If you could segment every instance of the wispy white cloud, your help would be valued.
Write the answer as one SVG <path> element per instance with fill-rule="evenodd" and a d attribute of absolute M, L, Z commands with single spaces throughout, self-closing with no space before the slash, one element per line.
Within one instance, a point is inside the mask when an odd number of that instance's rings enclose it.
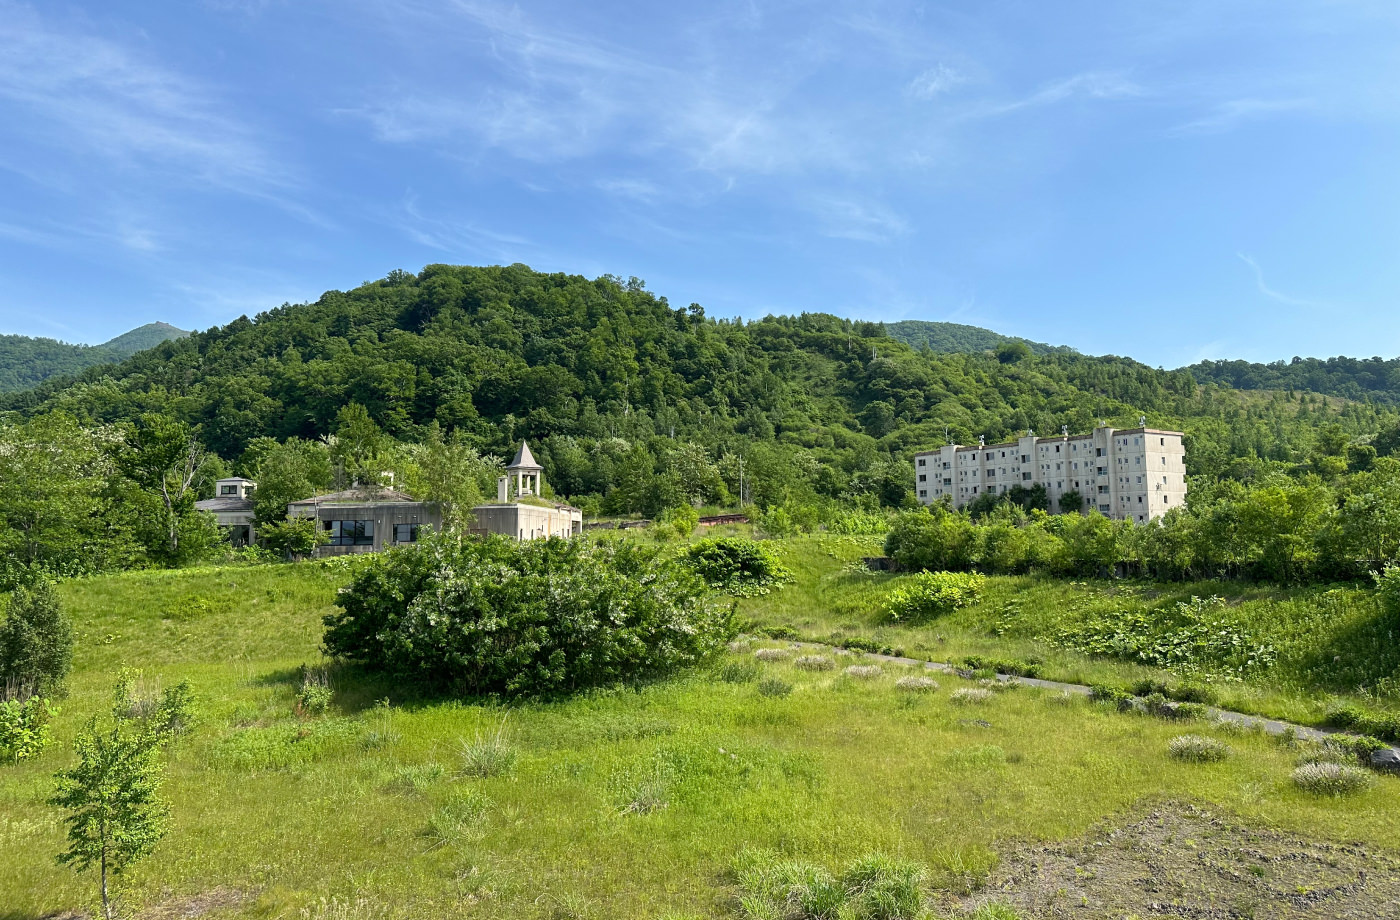
<path fill-rule="evenodd" d="M 816 219 L 819 232 L 828 237 L 876 243 L 884 243 L 908 233 L 910 229 L 908 222 L 893 210 L 877 202 L 846 197 L 822 195 L 813 197 L 809 203 L 809 210 Z"/>
<path fill-rule="evenodd" d="M 1076 99 L 1101 100 L 1120 100 L 1143 96 L 1146 92 L 1144 88 L 1120 73 L 1095 71 L 1077 74 L 1048 83 L 1027 96 L 1008 102 L 996 103 L 976 110 L 975 114 L 990 116 L 1004 115 L 1021 110 L 1057 104 Z"/>
<path fill-rule="evenodd" d="M 611 195 L 644 203 L 652 203 L 662 196 L 662 190 L 658 184 L 648 179 L 631 177 L 633 178 L 606 178 L 597 180 L 594 184 L 599 189 Z"/>
<path fill-rule="evenodd" d="M 1262 269 L 1253 258 L 1243 253 L 1237 253 L 1238 258 L 1248 265 L 1254 274 L 1257 288 L 1260 293 L 1275 301 L 1289 306 L 1306 307 L 1325 306 L 1318 302 L 1292 297 L 1269 287 L 1266 283 Z"/>
<path fill-rule="evenodd" d="M 28 5 L 0 0 L 0 109 L 13 129 L 20 128 L 22 143 L 41 146 L 59 155 L 115 160 L 129 166 L 162 168 L 166 174 L 240 190 L 263 192 L 286 183 L 287 175 L 267 154 L 248 127 L 223 112 L 210 93 L 187 78 L 150 62 L 121 44 L 87 29 L 46 19 Z"/>
<path fill-rule="evenodd" d="M 1224 100 L 1215 104 L 1209 113 L 1174 127 L 1168 132 L 1174 134 L 1191 134 L 1224 132 L 1234 128 L 1245 122 L 1263 119 L 1283 113 L 1300 111 L 1311 106 L 1310 100 L 1301 98 L 1265 99 L 1261 98 L 1240 98 Z"/>
<path fill-rule="evenodd" d="M 403 199 L 399 212 L 390 222 L 417 244 L 449 254 L 456 258 L 469 260 L 483 257 L 500 262 L 521 261 L 524 255 L 536 249 L 530 240 L 521 236 L 484 227 L 477 223 L 456 218 L 443 218 L 426 215 L 421 211 L 416 195 L 410 194 Z"/>
<path fill-rule="evenodd" d="M 909 93 L 917 98 L 929 99 L 948 92 L 967 81 L 967 77 L 960 71 L 941 63 L 916 76 L 907 87 Z"/>

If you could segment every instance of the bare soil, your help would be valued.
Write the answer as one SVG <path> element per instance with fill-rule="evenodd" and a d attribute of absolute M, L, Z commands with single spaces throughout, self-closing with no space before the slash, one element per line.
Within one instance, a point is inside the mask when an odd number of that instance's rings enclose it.
<path fill-rule="evenodd" d="M 968 912 L 986 903 L 1007 904 L 1028 920 L 1071 918 L 1078 920 L 1123 920 L 1171 917 L 1193 920 L 1230 920 L 1292 918 L 1310 920 L 1392 920 L 1400 917 L 1400 858 L 1359 845 L 1314 841 L 1267 829 L 1251 827 L 1230 816 L 1188 803 L 1170 802 L 1151 807 L 1130 823 L 1101 827 L 1086 837 L 1058 844 L 1023 847 L 1005 857 L 984 888 L 957 905 Z"/>

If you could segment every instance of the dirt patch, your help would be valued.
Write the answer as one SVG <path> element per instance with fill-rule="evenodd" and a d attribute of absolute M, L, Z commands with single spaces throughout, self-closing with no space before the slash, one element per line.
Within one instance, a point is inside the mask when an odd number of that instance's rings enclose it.
<path fill-rule="evenodd" d="M 1357 845 L 1317 842 L 1269 830 L 1249 827 L 1233 817 L 1186 803 L 1167 803 L 1153 808 L 1133 823 L 1103 828 L 1073 842 L 1024 848 L 1006 856 L 985 887 L 957 906 L 969 910 L 986 903 L 1006 903 L 1028 920 L 1072 917 L 1076 920 L 1168 917 L 1192 920 L 1232 920 L 1294 918 L 1305 920 L 1394 920 L 1400 916 L 1400 859 Z"/>
<path fill-rule="evenodd" d="M 197 894 L 172 898 L 147 908 L 139 914 L 141 920 L 191 920 L 214 912 L 237 907 L 251 897 L 250 893 L 236 889 L 221 887 L 217 887 Z"/>

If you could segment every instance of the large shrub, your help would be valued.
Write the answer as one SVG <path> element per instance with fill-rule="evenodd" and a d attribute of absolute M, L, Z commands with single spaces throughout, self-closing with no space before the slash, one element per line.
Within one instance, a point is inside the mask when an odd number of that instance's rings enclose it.
<path fill-rule="evenodd" d="M 712 588 L 737 596 L 754 596 L 768 593 L 771 589 L 791 579 L 792 575 L 779 561 L 777 556 L 767 544 L 745 538 L 729 537 L 701 540 L 689 547 L 683 557 L 686 563 Z"/>
<path fill-rule="evenodd" d="M 922 623 L 974 603 L 984 588 L 985 576 L 974 573 L 936 572 L 921 572 L 905 580 L 887 595 L 885 602 L 885 612 L 891 619 L 908 624 Z"/>
<path fill-rule="evenodd" d="M 0 688 L 20 695 L 37 694 L 49 696 L 61 693 L 63 682 L 70 670 L 74 643 L 72 626 L 51 585 L 40 581 L 31 587 L 19 587 L 10 596 L 0 628 Z"/>
<path fill-rule="evenodd" d="M 364 663 L 372 668 L 468 693 L 508 696 L 557 696 L 593 687 L 659 676 L 699 662 L 722 650 L 732 633 L 730 609 L 708 600 L 703 582 L 683 566 L 663 562 L 655 551 L 632 544 L 553 539 L 520 543 L 503 538 L 463 539 L 445 535 L 379 555 L 358 573 L 336 601 L 341 610 L 326 617 L 325 645 L 329 653 Z"/>

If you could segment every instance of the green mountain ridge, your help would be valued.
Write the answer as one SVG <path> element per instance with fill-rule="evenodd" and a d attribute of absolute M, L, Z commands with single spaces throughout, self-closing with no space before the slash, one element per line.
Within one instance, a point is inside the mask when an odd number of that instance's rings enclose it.
<path fill-rule="evenodd" d="M 1188 432 L 1192 473 L 1220 475 L 1252 461 L 1302 463 L 1325 427 L 1337 427 L 1346 438 L 1368 437 L 1397 421 L 1396 410 L 1366 403 L 1329 404 L 1318 398 L 1250 398 L 1217 384 L 1200 385 L 1191 372 L 1158 370 L 1127 358 L 1063 351 L 997 354 L 921 350 L 893 337 L 885 325 L 814 313 L 746 321 L 711 320 L 698 305 L 678 310 L 635 280 L 537 273 L 522 265 L 482 267 L 432 265 L 417 274 L 399 271 L 349 291 L 329 291 L 313 303 L 289 305 L 169 342 L 124 360 L 0 399 L 0 406 L 27 415 L 61 409 L 84 423 L 113 423 L 160 411 L 191 423 L 207 446 L 232 461 L 256 438 L 324 438 L 347 403 L 359 403 L 390 436 L 416 441 L 433 422 L 481 450 L 506 456 L 526 437 L 561 495 L 600 493 L 664 471 L 669 445 L 690 440 L 714 457 L 741 455 L 792 473 L 767 477 L 777 491 L 801 489 L 833 497 L 882 489 L 879 481 L 906 476 L 911 452 L 946 442 L 998 441 L 1025 432 L 1086 431 L 1100 421 L 1131 428 L 1145 414 L 1149 424 Z M 778 493 L 753 497 L 764 503 L 784 500 Z"/>
<path fill-rule="evenodd" d="M 49 338 L 14 335 L 0 335 L 0 393 L 16 392 L 36 386 L 52 378 L 76 374 L 89 367 L 118 362 L 131 355 L 155 346 L 166 340 L 187 336 L 188 332 L 162 321 L 138 327 L 98 345 L 73 344 Z"/>
<path fill-rule="evenodd" d="M 887 335 L 916 349 L 926 347 L 936 353 L 977 353 L 994 352 L 1002 345 L 1023 343 L 1035 354 L 1079 354 L 1073 347 L 1051 345 L 1013 336 L 1008 336 L 980 327 L 947 322 L 905 320 L 884 324 Z"/>

